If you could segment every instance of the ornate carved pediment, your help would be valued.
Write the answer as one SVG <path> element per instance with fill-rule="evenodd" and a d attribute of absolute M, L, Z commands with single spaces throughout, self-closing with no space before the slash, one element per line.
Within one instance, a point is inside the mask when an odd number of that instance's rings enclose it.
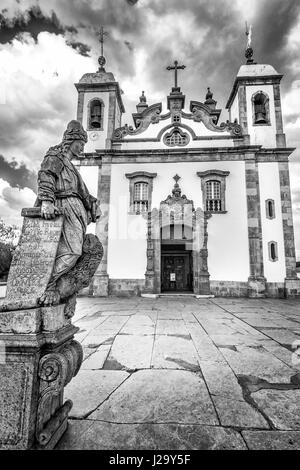
<path fill-rule="evenodd" d="M 218 125 L 215 123 L 216 115 L 216 111 L 211 109 L 206 105 L 199 102 L 191 101 L 190 106 L 191 114 L 183 113 L 182 116 L 187 119 L 191 119 L 196 122 L 202 122 L 206 128 L 214 132 L 223 132 L 228 131 L 231 135 L 236 136 L 242 136 L 243 134 L 242 127 L 238 123 L 236 119 L 232 124 L 229 120 Z"/>
<path fill-rule="evenodd" d="M 191 205 L 192 209 L 194 209 L 193 201 L 188 199 L 185 195 L 181 195 L 181 189 L 178 183 L 180 177 L 177 175 L 174 176 L 175 183 L 174 187 L 172 190 L 172 195 L 169 195 L 165 200 L 160 203 L 160 208 L 167 207 L 171 209 L 180 208 L 188 204 Z"/>
<path fill-rule="evenodd" d="M 161 116 L 162 107 L 162 103 L 157 103 L 145 109 L 140 115 L 140 117 L 135 120 L 137 126 L 136 129 L 126 124 L 122 127 L 116 129 L 113 134 L 113 139 L 118 140 L 123 139 L 127 135 L 137 135 L 142 133 L 148 128 L 150 124 L 158 123 L 161 119 L 165 119 L 167 116 Z"/>

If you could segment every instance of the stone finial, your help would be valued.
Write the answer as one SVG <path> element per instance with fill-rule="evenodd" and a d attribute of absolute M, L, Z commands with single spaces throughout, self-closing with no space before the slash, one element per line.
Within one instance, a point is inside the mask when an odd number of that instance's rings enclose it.
<path fill-rule="evenodd" d="M 104 56 L 99 56 L 98 60 L 99 66 L 99 70 L 97 71 L 105 72 L 105 68 L 104 67 L 106 63 L 106 60 Z"/>
<path fill-rule="evenodd" d="M 208 90 L 206 96 L 206 100 L 209 100 L 213 98 L 213 94 L 210 89 L 210 87 L 208 87 L 207 90 Z"/>
<path fill-rule="evenodd" d="M 217 108 L 216 107 L 217 102 L 213 99 L 213 93 L 211 91 L 210 87 L 207 88 L 206 99 L 204 103 L 206 105 L 210 108 L 213 109 Z"/>
<path fill-rule="evenodd" d="M 136 105 L 137 111 L 138 113 L 142 113 L 144 110 L 148 108 L 148 106 L 147 101 L 144 90 L 143 92 L 142 90 L 142 94 L 139 99 L 139 103 Z"/>
<path fill-rule="evenodd" d="M 145 94 L 144 93 L 146 92 L 142 91 L 142 95 L 140 97 L 140 103 L 146 103 L 147 100 Z"/>

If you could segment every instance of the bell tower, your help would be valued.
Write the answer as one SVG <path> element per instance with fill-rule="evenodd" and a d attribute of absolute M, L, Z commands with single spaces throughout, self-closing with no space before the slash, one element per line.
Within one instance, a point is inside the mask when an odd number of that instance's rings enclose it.
<path fill-rule="evenodd" d="M 281 104 L 280 83 L 283 76 L 276 71 L 271 65 L 263 64 L 259 64 L 253 60 L 253 50 L 251 42 L 252 31 L 250 26 L 250 29 L 247 28 L 246 33 L 248 39 L 245 54 L 247 60 L 245 65 L 241 66 L 238 73 L 229 98 L 226 107 L 229 111 L 229 119 L 233 122 L 236 118 L 244 131 L 246 143 L 252 145 L 263 145 L 264 147 L 279 148 L 286 147 L 286 141 L 283 126 Z"/>
<path fill-rule="evenodd" d="M 100 33 L 101 54 L 98 60 L 99 67 L 96 73 L 85 73 L 76 85 L 78 93 L 77 118 L 81 123 L 88 134 L 88 141 L 85 147 L 85 153 L 91 153 L 98 149 L 107 149 L 111 148 L 111 140 L 113 132 L 116 128 L 121 127 L 121 123 L 122 115 L 125 111 L 121 95 L 122 91 L 112 72 L 106 72 L 105 68 L 106 60 L 103 54 L 103 50 L 104 38 L 107 34 L 101 26 Z"/>

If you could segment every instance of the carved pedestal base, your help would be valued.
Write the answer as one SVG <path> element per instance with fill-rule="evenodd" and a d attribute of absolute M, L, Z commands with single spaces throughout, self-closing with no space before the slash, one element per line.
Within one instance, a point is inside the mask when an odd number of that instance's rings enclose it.
<path fill-rule="evenodd" d="M 93 279 L 93 295 L 97 297 L 107 297 L 109 294 L 109 276 L 106 274 L 96 274 Z"/>
<path fill-rule="evenodd" d="M 67 418 L 72 405 L 71 401 L 63 402 L 64 386 L 77 374 L 82 362 L 82 349 L 80 344 L 73 339 L 78 329 L 73 326 L 70 320 L 65 318 L 64 305 L 59 305 L 54 307 L 47 307 L 4 312 L 0 312 L 0 449 L 53 449 L 67 428 Z"/>
<path fill-rule="evenodd" d="M 145 289 L 144 287 L 143 293 L 148 294 L 154 293 L 155 285 L 155 276 L 154 272 L 147 272 L 145 275 Z"/>
<path fill-rule="evenodd" d="M 291 298 L 300 297 L 300 278 L 286 278 L 284 287 L 285 295 L 286 298 Z"/>
<path fill-rule="evenodd" d="M 262 298 L 266 296 L 266 279 L 263 277 L 249 277 L 248 280 L 248 297 L 253 298 Z"/>

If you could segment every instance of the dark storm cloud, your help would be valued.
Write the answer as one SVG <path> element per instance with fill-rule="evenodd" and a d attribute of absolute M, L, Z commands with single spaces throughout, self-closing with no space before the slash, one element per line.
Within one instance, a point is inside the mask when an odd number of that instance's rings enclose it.
<path fill-rule="evenodd" d="M 0 23 L 1 27 L 0 32 L 0 43 L 4 44 L 12 41 L 15 37 L 21 33 L 28 32 L 36 40 L 39 33 L 45 31 L 57 34 L 61 34 L 64 32 L 64 28 L 60 24 L 55 12 L 52 12 L 51 16 L 47 17 L 43 14 L 39 6 L 33 6 L 24 12 L 19 12 L 14 18 L 9 18 L 6 16 L 7 10 L 2 10 L 0 17 Z"/>
<path fill-rule="evenodd" d="M 291 67 L 295 58 L 299 55 L 299 51 L 295 52 L 286 47 L 289 34 L 298 21 L 300 12 L 300 4 L 299 0 L 264 0 L 260 5 L 259 11 L 255 19 L 254 44 L 256 60 L 259 62 L 269 61 L 279 72 L 285 73 L 288 69 L 289 73 L 287 78 L 288 82 L 293 81 L 297 73 L 293 71 Z"/>
<path fill-rule="evenodd" d="M 88 57 L 90 56 L 91 47 L 79 41 L 71 40 L 67 41 L 68 46 L 69 45 L 74 49 L 80 54 L 83 56 Z"/>
<path fill-rule="evenodd" d="M 219 106 L 224 108 L 237 72 L 240 66 L 246 62 L 244 54 L 246 44 L 245 25 L 239 10 L 235 7 L 234 3 L 227 0 L 212 1 L 208 0 L 173 0 L 171 1 L 154 1 L 150 3 L 149 7 L 157 17 L 161 19 L 173 13 L 179 18 L 188 13 L 193 15 L 195 24 L 194 37 L 188 33 L 185 38 L 184 33 L 179 35 L 177 44 L 172 41 L 166 41 L 153 48 L 149 39 L 147 67 L 150 81 L 158 89 L 170 90 L 173 80 L 170 73 L 165 71 L 166 66 L 176 58 L 187 66 L 186 70 L 180 73 L 179 79 L 184 91 L 188 90 L 191 98 L 203 100 L 207 86 L 211 87 Z M 258 3 L 256 13 L 252 20 L 253 26 L 253 37 L 254 57 L 258 62 L 272 64 L 280 72 L 289 77 L 283 81 L 284 90 L 295 77 L 290 72 L 290 67 L 293 62 L 295 52 L 286 49 L 287 37 L 298 20 L 300 8 L 300 0 L 265 0 Z M 204 36 L 201 47 L 197 46 L 196 39 L 199 34 Z"/>
<path fill-rule="evenodd" d="M 133 6 L 134 5 L 139 1 L 137 0 L 126 0 L 128 4 Z"/>
<path fill-rule="evenodd" d="M 0 178 L 8 182 L 11 187 L 23 189 L 23 188 L 27 187 L 31 189 L 35 192 L 37 191 L 37 186 L 36 182 L 37 180 L 37 176 L 35 172 L 29 170 L 24 163 L 18 164 L 17 162 L 13 161 L 10 162 L 6 161 L 2 154 L 0 157 Z"/>

